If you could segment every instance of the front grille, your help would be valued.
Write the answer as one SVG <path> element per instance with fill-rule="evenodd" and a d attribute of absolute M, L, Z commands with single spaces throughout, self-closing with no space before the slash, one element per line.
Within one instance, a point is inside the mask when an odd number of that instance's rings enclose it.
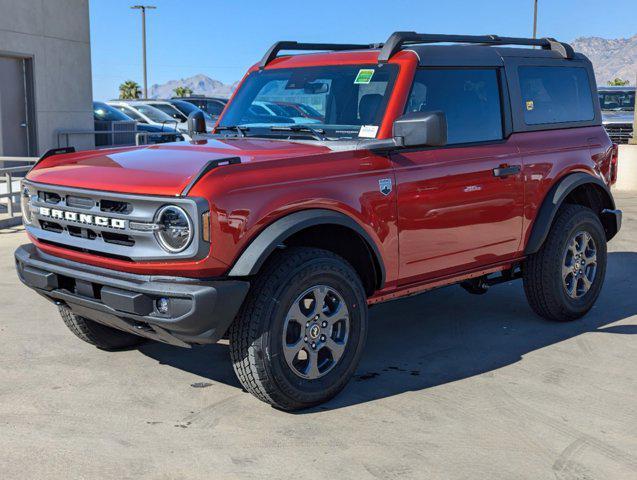
<path fill-rule="evenodd" d="M 627 144 L 632 137 L 633 131 L 633 124 L 610 124 L 604 126 L 610 138 L 614 143 L 621 144 Z"/>
<path fill-rule="evenodd" d="M 100 202 L 100 209 L 102 212 L 130 214 L 133 209 L 131 204 L 127 202 L 119 201 L 107 200 L 105 199 Z"/>
<path fill-rule="evenodd" d="M 87 197 L 83 197 L 68 195 L 66 198 L 66 205 L 76 208 L 87 209 L 92 209 L 95 205 L 95 200 Z"/>
<path fill-rule="evenodd" d="M 202 213 L 209 208 L 208 203 L 202 199 L 146 196 L 100 192 L 79 189 L 36 184 L 27 181 L 23 183 L 28 192 L 33 220 L 32 224 L 26 226 L 28 232 L 40 241 L 74 250 L 112 258 L 126 259 L 134 261 L 154 261 L 179 260 L 196 257 L 201 258 L 208 251 L 202 249 L 200 218 Z M 168 204 L 172 204 L 183 208 L 192 219 L 193 229 L 193 242 L 182 252 L 172 254 L 163 249 L 155 236 L 154 220 L 159 209 Z"/>

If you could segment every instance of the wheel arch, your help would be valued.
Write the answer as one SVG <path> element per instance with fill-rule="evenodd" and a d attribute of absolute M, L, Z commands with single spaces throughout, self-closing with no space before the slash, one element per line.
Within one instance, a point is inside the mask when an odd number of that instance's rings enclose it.
<path fill-rule="evenodd" d="M 547 237 L 559 208 L 565 203 L 584 205 L 592 209 L 599 216 L 606 233 L 607 241 L 617 234 L 621 225 L 621 213 L 616 210 L 615 203 L 609 188 L 602 180 L 588 173 L 577 172 L 566 175 L 555 183 L 546 196 L 539 210 L 532 228 L 525 250 L 525 254 L 529 255 L 537 252 L 542 246 Z"/>
<path fill-rule="evenodd" d="M 318 247 L 327 249 L 342 256 L 350 262 L 364 282 L 368 295 L 384 286 L 385 278 L 385 268 L 379 248 L 367 231 L 356 221 L 343 213 L 326 209 L 310 209 L 292 213 L 273 222 L 254 238 L 233 265 L 227 276 L 234 277 L 246 277 L 256 275 L 269 257 L 280 247 L 298 245 Z"/>

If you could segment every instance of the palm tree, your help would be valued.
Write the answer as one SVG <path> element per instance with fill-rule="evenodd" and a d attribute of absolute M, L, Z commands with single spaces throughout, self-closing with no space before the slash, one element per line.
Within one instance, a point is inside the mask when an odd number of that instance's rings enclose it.
<path fill-rule="evenodd" d="M 191 96 L 193 92 L 189 87 L 179 86 L 173 90 L 175 94 L 175 96 L 180 97 L 184 97 Z"/>
<path fill-rule="evenodd" d="M 615 79 L 608 82 L 608 85 L 611 86 L 626 86 L 630 84 L 630 81 L 628 80 L 624 80 L 620 78 L 615 78 Z"/>
<path fill-rule="evenodd" d="M 136 99 L 140 98 L 141 94 L 141 89 L 138 83 L 132 80 L 127 80 L 119 86 L 119 99 Z"/>

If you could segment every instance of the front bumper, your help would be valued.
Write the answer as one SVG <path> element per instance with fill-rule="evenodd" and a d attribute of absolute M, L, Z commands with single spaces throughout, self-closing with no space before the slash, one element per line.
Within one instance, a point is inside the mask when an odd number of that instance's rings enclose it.
<path fill-rule="evenodd" d="M 195 279 L 176 277 L 138 275 L 90 266 L 51 256 L 40 251 L 32 243 L 18 247 L 15 253 L 16 269 L 22 282 L 56 304 L 67 307 L 75 314 L 108 326 L 166 343 L 187 347 L 191 344 L 214 343 L 222 337 L 234 319 L 249 290 L 249 282 L 230 280 L 202 281 Z M 168 298 L 168 313 L 160 313 L 156 303 L 159 298 Z"/>

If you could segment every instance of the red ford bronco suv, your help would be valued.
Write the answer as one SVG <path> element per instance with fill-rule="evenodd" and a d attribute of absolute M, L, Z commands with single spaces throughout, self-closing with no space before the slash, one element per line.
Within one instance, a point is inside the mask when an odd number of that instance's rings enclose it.
<path fill-rule="evenodd" d="M 541 317 L 556 321 L 576 320 L 590 310 L 601 290 L 607 263 L 607 243 L 620 229 L 621 217 L 610 192 L 617 170 L 617 150 L 603 129 L 592 64 L 568 45 L 555 40 L 423 34 L 397 32 L 383 44 L 364 45 L 277 43 L 250 69 L 210 135 L 203 134 L 202 119 L 194 113 L 189 120 L 193 141 L 138 147 L 76 152 L 70 147 L 46 153 L 26 177 L 23 188 L 23 218 L 31 242 L 14 253 L 20 280 L 58 306 L 64 321 L 76 336 L 104 350 L 134 346 L 145 338 L 182 346 L 213 343 L 227 335 L 234 369 L 245 389 L 282 410 L 305 408 L 330 399 L 344 387 L 356 369 L 365 343 L 370 305 L 455 283 L 476 294 L 499 282 L 522 278 L 530 306 Z M 280 106 L 295 106 L 293 118 Z M 280 56 L 281 50 L 306 53 Z"/>

